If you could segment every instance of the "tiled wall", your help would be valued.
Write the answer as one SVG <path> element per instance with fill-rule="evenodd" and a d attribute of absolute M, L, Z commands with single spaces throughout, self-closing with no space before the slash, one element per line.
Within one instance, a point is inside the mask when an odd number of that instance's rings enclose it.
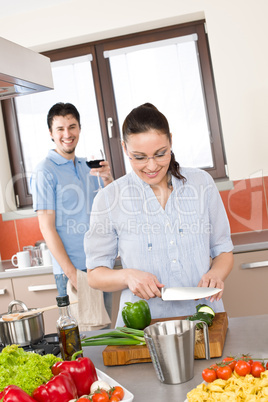
<path fill-rule="evenodd" d="M 222 191 L 221 196 L 226 209 L 230 224 L 231 229 L 231 233 L 235 233 L 257 231 L 268 229 L 268 207 L 266 194 L 268 194 L 268 177 L 247 179 L 234 182 L 234 189 L 227 191 Z M 23 246 L 34 245 L 36 241 L 44 239 L 40 231 L 37 218 L 30 218 L 8 221 L 3 221 L 0 214 L 0 252 L 2 260 L 8 260 L 17 252 L 23 250 Z"/>
<path fill-rule="evenodd" d="M 227 191 L 222 191 L 221 195 L 229 220 L 231 229 L 231 233 L 237 233 L 263 230 L 268 229 L 268 207 L 266 194 L 268 194 L 268 177 L 261 177 L 257 178 L 253 178 L 238 181 L 234 181 L 234 189 Z"/>
<path fill-rule="evenodd" d="M 37 217 L 6 221 L 2 221 L 2 217 L 0 214 L 0 253 L 2 261 L 11 259 L 11 257 L 19 251 L 22 251 L 24 246 L 33 245 L 35 244 L 35 242 L 44 239 L 40 231 Z"/>

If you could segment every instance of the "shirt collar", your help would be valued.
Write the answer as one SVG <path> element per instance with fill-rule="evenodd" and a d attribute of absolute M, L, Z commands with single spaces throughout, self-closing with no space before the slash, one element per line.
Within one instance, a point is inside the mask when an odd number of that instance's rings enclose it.
<path fill-rule="evenodd" d="M 50 149 L 48 153 L 48 158 L 58 165 L 63 165 L 73 161 L 65 158 L 56 152 L 55 149 Z M 76 166 L 77 163 L 81 163 L 81 160 L 79 159 L 75 156 L 75 160 L 74 160 Z"/>

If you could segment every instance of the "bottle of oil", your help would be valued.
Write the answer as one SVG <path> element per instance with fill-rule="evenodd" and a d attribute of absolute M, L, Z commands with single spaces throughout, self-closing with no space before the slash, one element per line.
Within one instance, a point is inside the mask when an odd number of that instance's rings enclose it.
<path fill-rule="evenodd" d="M 60 296 L 56 297 L 58 308 L 59 306 L 59 318 L 57 321 L 57 328 L 59 339 L 62 359 L 70 361 L 73 354 L 81 350 L 82 350 L 78 324 L 75 318 L 71 315 L 69 306 L 70 304 L 68 295 L 64 296 Z"/>

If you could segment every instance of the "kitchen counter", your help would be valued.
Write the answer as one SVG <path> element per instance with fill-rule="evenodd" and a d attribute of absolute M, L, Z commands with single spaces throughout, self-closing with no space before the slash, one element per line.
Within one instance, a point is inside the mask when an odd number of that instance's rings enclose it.
<path fill-rule="evenodd" d="M 221 360 L 221 358 L 216 358 L 209 360 L 195 360 L 194 373 L 193 379 L 185 383 L 176 385 L 171 385 L 163 384 L 158 380 L 154 369 L 152 363 L 143 363 L 121 366 L 108 367 L 103 365 L 102 352 L 106 346 L 96 346 L 92 347 L 83 347 L 84 355 L 91 358 L 96 367 L 118 382 L 134 395 L 134 401 L 141 402 L 147 402 L 152 399 L 154 402 L 171 401 L 184 402 L 188 392 L 202 382 L 202 370 L 214 363 Z M 224 347 L 223 356 L 249 353 L 255 358 L 268 358 L 267 352 L 268 346 L 268 315 L 256 316 L 233 318 L 229 318 L 229 326 Z M 101 333 L 105 330 L 100 331 L 88 332 L 86 336 L 91 336 L 96 333 Z"/>
<path fill-rule="evenodd" d="M 238 253 L 256 251 L 263 250 L 267 250 L 268 248 L 268 230 L 265 230 L 261 231 L 256 231 L 234 234 L 231 235 L 234 246 L 234 251 L 233 249 L 234 254 Z"/>
<path fill-rule="evenodd" d="M 17 277 L 33 276 L 36 275 L 49 274 L 53 272 L 52 264 L 51 266 L 35 266 L 27 268 L 21 269 L 14 267 L 11 261 L 1 261 L 0 264 L 0 279 L 10 278 Z"/>

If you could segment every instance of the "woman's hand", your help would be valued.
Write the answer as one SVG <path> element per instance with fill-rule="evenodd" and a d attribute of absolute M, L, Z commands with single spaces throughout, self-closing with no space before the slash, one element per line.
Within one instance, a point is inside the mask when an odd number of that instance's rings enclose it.
<path fill-rule="evenodd" d="M 109 167 L 108 161 L 103 161 L 99 163 L 101 166 L 101 168 L 99 168 L 91 169 L 90 172 L 93 176 L 97 176 L 98 172 L 104 183 L 104 187 L 109 184 L 113 181 L 113 176 L 112 178 L 111 172 L 110 165 Z"/>
<path fill-rule="evenodd" d="M 233 252 L 225 252 L 220 254 L 212 260 L 211 266 L 208 272 L 204 274 L 198 284 L 199 287 L 205 287 L 218 288 L 223 290 L 217 294 L 210 297 L 211 302 L 215 301 L 219 301 L 222 297 L 224 288 L 224 281 L 227 277 L 231 271 L 233 266 Z"/>
<path fill-rule="evenodd" d="M 207 300 L 210 299 L 211 302 L 216 301 L 214 300 L 218 301 L 222 298 L 224 287 L 224 282 L 220 278 L 213 275 L 213 271 L 212 273 L 211 270 L 207 272 L 209 273 L 204 274 L 198 284 L 198 287 L 205 287 L 218 288 L 223 290 L 215 295 L 214 295 L 209 298 L 206 298 Z"/>
<path fill-rule="evenodd" d="M 165 286 L 159 282 L 156 276 L 150 273 L 134 269 L 126 269 L 124 273 L 126 274 L 126 284 L 133 294 L 143 299 L 149 300 L 148 299 L 157 297 L 161 297 L 161 293 L 160 288 Z"/>

